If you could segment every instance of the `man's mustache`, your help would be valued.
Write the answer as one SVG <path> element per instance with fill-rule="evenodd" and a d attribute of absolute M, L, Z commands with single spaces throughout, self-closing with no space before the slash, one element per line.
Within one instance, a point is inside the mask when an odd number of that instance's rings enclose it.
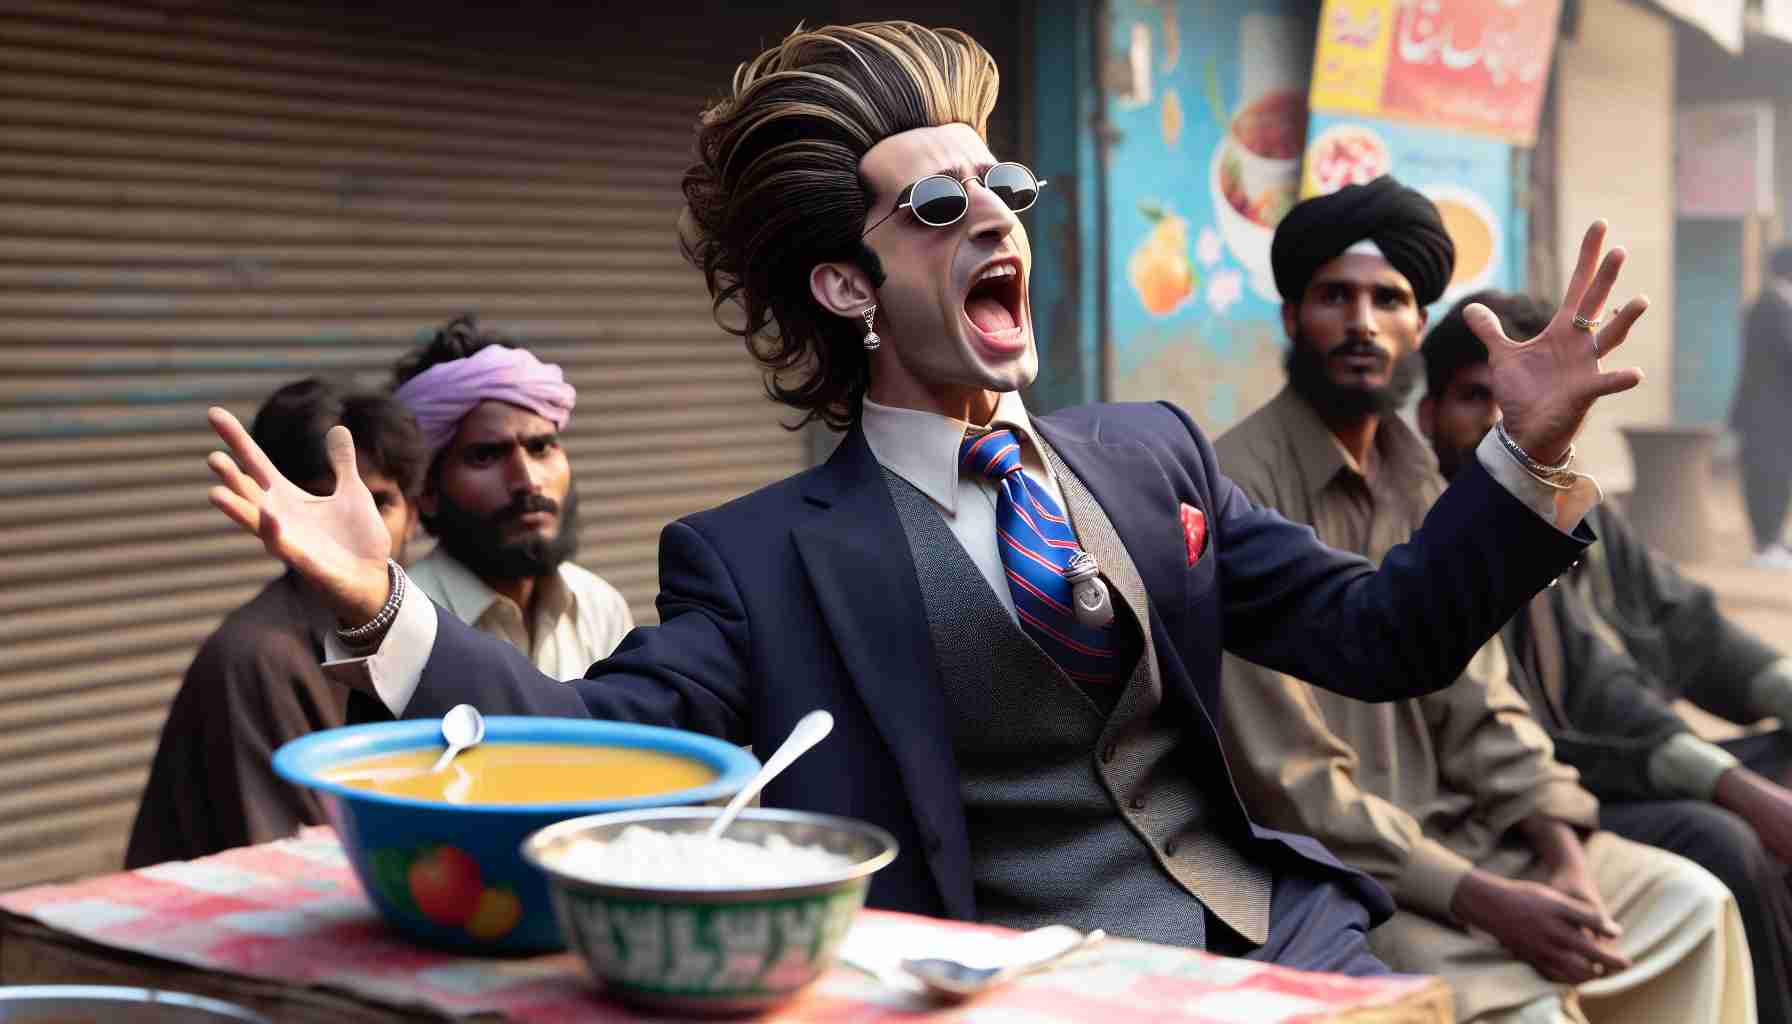
<path fill-rule="evenodd" d="M 525 515 L 537 512 L 558 515 L 560 510 L 559 502 L 540 494 L 522 494 L 490 516 L 490 522 L 494 525 L 501 525 Z"/>
<path fill-rule="evenodd" d="M 1345 342 L 1330 350 L 1326 355 L 1327 360 L 1347 358 L 1375 358 L 1385 364 L 1393 361 L 1393 353 L 1375 342 L 1366 340 L 1354 340 Z"/>

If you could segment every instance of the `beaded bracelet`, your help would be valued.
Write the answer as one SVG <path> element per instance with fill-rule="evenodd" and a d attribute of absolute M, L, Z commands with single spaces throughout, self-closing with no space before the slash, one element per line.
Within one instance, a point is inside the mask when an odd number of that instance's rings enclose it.
<path fill-rule="evenodd" d="M 359 646 L 369 639 L 382 635 L 396 617 L 407 587 L 407 578 L 396 561 L 388 559 L 389 596 L 377 615 L 369 622 L 351 629 L 338 628 L 336 632 L 338 638 L 346 644 L 353 646 Z"/>

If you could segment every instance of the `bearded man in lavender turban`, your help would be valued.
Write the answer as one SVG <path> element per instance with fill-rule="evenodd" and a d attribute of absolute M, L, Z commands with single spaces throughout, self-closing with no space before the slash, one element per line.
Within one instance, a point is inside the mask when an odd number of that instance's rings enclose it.
<path fill-rule="evenodd" d="M 546 675 L 562 679 L 580 677 L 589 664 L 608 655 L 634 624 L 622 595 L 604 580 L 570 561 L 578 546 L 578 499 L 561 439 L 577 397 L 558 365 L 546 364 L 512 340 L 463 315 L 440 328 L 430 342 L 398 363 L 394 396 L 417 418 L 429 464 L 419 505 L 422 525 L 437 539 L 435 551 L 409 567 L 410 577 L 430 598 L 470 626 L 511 642 Z"/>

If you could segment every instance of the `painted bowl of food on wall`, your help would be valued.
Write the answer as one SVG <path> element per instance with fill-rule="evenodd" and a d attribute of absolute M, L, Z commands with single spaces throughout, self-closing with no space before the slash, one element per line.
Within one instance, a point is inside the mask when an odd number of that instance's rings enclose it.
<path fill-rule="evenodd" d="M 1366 184 L 1392 171 L 1392 156 L 1386 144 L 1376 132 L 1361 124 L 1348 122 L 1333 125 L 1318 134 L 1307 147 L 1304 165 L 1303 195 L 1328 195 L 1350 184 Z"/>
<path fill-rule="evenodd" d="M 483 741 L 434 771 L 444 747 L 439 719 L 368 724 L 321 731 L 284 744 L 274 755 L 274 768 L 283 778 L 319 792 L 360 883 L 388 923 L 411 939 L 436 947 L 476 953 L 544 952 L 564 948 L 544 876 L 518 854 L 522 840 L 545 826 L 594 813 L 724 803 L 748 781 L 759 766 L 753 755 L 731 744 L 694 733 L 635 724 L 554 718 L 488 717 Z"/>
<path fill-rule="evenodd" d="M 1502 258 L 1502 233 L 1499 219 L 1485 199 L 1473 190 L 1454 185 L 1422 185 L 1419 190 L 1432 200 L 1455 247 L 1454 273 L 1441 300 L 1450 301 L 1486 286 L 1491 280 Z"/>
<path fill-rule="evenodd" d="M 746 809 L 719 838 L 705 834 L 720 811 L 706 807 L 682 807 L 605 814 L 558 823 L 529 838 L 521 854 L 548 878 L 555 910 L 570 943 L 607 995 L 653 1011 L 688 1015 L 762 1011 L 794 996 L 830 969 L 864 901 L 872 876 L 897 857 L 897 842 L 883 829 L 854 819 L 789 810 Z"/>
<path fill-rule="evenodd" d="M 1307 122 L 1306 95 L 1298 89 L 1278 89 L 1261 94 L 1241 107 L 1231 119 L 1226 136 L 1215 149 L 1209 171 L 1210 192 L 1220 233 L 1232 255 L 1246 270 L 1254 290 L 1266 301 L 1277 301 L 1269 252 L 1276 224 L 1298 200 L 1302 149 Z"/>

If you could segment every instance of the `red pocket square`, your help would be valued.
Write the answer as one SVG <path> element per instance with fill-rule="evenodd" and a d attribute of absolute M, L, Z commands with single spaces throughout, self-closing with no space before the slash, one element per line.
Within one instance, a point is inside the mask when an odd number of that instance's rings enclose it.
<path fill-rule="evenodd" d="M 1207 527 L 1205 515 L 1200 509 L 1183 502 L 1180 507 L 1180 517 L 1186 542 L 1188 565 L 1192 566 L 1199 560 L 1205 549 L 1207 537 Z"/>

